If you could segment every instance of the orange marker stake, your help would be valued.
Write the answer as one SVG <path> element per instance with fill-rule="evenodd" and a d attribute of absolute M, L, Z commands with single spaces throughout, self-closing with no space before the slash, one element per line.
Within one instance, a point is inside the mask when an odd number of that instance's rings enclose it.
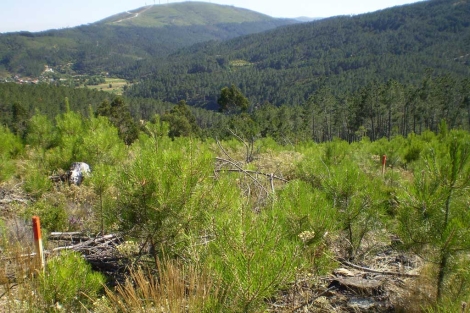
<path fill-rule="evenodd" d="M 34 241 L 36 252 L 36 256 L 37 264 L 40 266 L 41 270 L 44 270 L 45 261 L 44 257 L 42 241 L 40 224 L 40 220 L 38 216 L 34 216 L 32 217 L 33 229 Z"/>
<path fill-rule="evenodd" d="M 386 159 L 386 155 L 383 155 L 382 158 L 382 173 L 383 177 L 385 175 L 386 161 L 387 157 Z"/>

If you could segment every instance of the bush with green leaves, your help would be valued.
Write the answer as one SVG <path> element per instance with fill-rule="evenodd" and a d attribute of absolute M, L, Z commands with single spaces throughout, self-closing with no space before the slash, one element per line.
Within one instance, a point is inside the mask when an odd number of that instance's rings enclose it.
<path fill-rule="evenodd" d="M 65 208 L 65 203 L 66 201 L 64 196 L 53 195 L 54 197 L 49 196 L 47 197 L 43 197 L 27 208 L 24 214 L 24 218 L 28 220 L 33 216 L 39 216 L 41 220 L 41 227 L 50 232 L 55 231 L 67 231 L 69 227 L 69 222 L 67 214 Z"/>
<path fill-rule="evenodd" d="M 195 225 L 204 220 L 204 208 L 193 206 L 192 198 L 197 195 L 197 190 L 207 183 L 211 183 L 210 177 L 213 173 L 213 158 L 211 153 L 198 141 L 188 138 L 175 138 L 173 142 L 169 137 L 152 137 L 142 134 L 132 147 L 132 153 L 134 157 L 130 163 L 122 168 L 116 187 L 119 194 L 116 203 L 116 218 L 121 230 L 134 237 L 142 239 L 152 247 L 152 251 L 160 251 L 162 247 L 168 253 L 175 248 L 174 244 L 183 230 L 191 229 Z"/>
<path fill-rule="evenodd" d="M 326 168 L 323 173 L 322 184 L 322 188 L 331 204 L 337 210 L 338 220 L 348 242 L 348 257 L 352 259 L 356 257 L 361 245 L 362 241 L 369 232 L 381 228 L 381 217 L 384 212 L 384 206 L 385 201 L 380 188 L 376 188 L 375 184 L 381 184 L 381 182 L 365 175 L 365 174 L 356 164 L 349 161 L 344 161 L 340 165 Z"/>
<path fill-rule="evenodd" d="M 26 192 L 30 195 L 37 199 L 38 199 L 45 193 L 51 189 L 53 185 L 46 170 L 44 169 L 44 165 L 40 166 L 36 161 L 27 161 L 24 166 L 23 175 L 24 183 L 23 187 Z"/>
<path fill-rule="evenodd" d="M 210 255 L 205 262 L 222 280 L 228 291 L 228 295 L 225 305 L 227 311 L 238 312 L 254 312 L 262 310 L 265 305 L 265 299 L 273 296 L 277 290 L 284 287 L 294 279 L 297 268 L 301 263 L 301 244 L 287 239 L 284 229 L 275 214 L 268 212 L 259 214 L 242 205 L 238 208 L 234 207 L 232 214 L 216 218 L 215 225 L 215 237 L 209 247 Z"/>
<path fill-rule="evenodd" d="M 345 239 L 347 257 L 352 259 L 357 257 L 363 241 L 366 236 L 373 231 L 383 227 L 385 210 L 389 194 L 382 188 L 384 183 L 373 174 L 378 171 L 370 171 L 370 165 L 371 156 L 366 153 L 370 146 L 369 141 L 362 141 L 353 145 L 349 145 L 343 141 L 337 141 L 306 148 L 304 152 L 305 158 L 298 164 L 297 177 L 306 182 L 323 193 L 328 202 L 328 206 L 334 209 L 336 228 L 342 231 Z"/>
<path fill-rule="evenodd" d="M 14 160 L 23 150 L 23 146 L 21 142 L 20 138 L 11 133 L 8 128 L 1 126 L 0 127 L 0 182 L 5 181 L 15 174 L 16 168 Z"/>
<path fill-rule="evenodd" d="M 72 162 L 77 162 L 79 155 L 79 147 L 83 144 L 84 122 L 84 118 L 78 113 L 69 110 L 61 115 L 56 116 L 56 124 L 54 128 L 57 135 L 57 146 L 47 150 L 46 153 L 46 158 L 47 166 L 51 169 L 68 169 Z"/>
<path fill-rule="evenodd" d="M 26 143 L 34 149 L 39 152 L 43 152 L 57 144 L 57 135 L 53 124 L 46 115 L 41 114 L 37 112 L 37 113 L 30 118 L 28 125 L 28 129 L 26 139 Z"/>
<path fill-rule="evenodd" d="M 76 252 L 64 251 L 60 255 L 52 257 L 47 261 L 47 265 L 45 271 L 40 273 L 37 279 L 37 295 L 38 299 L 31 305 L 45 312 L 54 312 L 58 311 L 75 312 L 85 311 L 87 306 L 91 305 L 93 300 L 97 298 L 98 294 L 102 291 L 105 280 L 104 275 L 92 271 L 91 267 L 84 259 L 82 255 Z"/>
<path fill-rule="evenodd" d="M 412 151 L 408 148 L 409 140 L 398 135 L 393 137 L 389 140 L 385 138 L 372 142 L 371 142 L 366 150 L 370 156 L 375 156 L 381 159 L 376 162 L 378 166 L 384 155 L 386 156 L 386 165 L 387 169 L 396 170 L 394 169 L 402 168 L 406 163 L 405 155 L 410 158 L 410 153 L 417 153 Z M 393 183 L 395 180 L 393 175 L 391 175 L 390 179 Z M 419 157 L 419 151 L 417 156 L 412 157 Z M 378 169 L 381 167 L 377 166 L 376 168 Z M 412 159 L 409 159 L 410 163 Z"/>
<path fill-rule="evenodd" d="M 93 206 L 94 216 L 96 217 L 91 221 L 95 225 L 94 229 L 98 229 L 103 234 L 107 232 L 111 228 L 115 227 L 116 220 L 114 207 L 116 202 L 114 191 L 114 186 L 118 175 L 115 170 L 115 167 L 105 164 L 98 163 L 93 169 L 93 172 L 89 180 L 84 183 L 90 185 L 96 196 L 95 204 Z"/>
<path fill-rule="evenodd" d="M 436 265 L 436 280 L 437 300 L 442 301 L 450 296 L 452 281 L 458 273 L 464 273 L 459 265 L 468 261 L 468 254 L 470 250 L 470 212 L 468 208 L 468 204 L 470 185 L 470 137 L 468 133 L 454 130 L 433 141 L 427 150 L 423 151 L 422 160 L 414 167 L 414 181 L 404 185 L 399 195 L 400 207 L 399 214 L 400 230 L 405 246 L 422 255 L 429 262 Z M 463 286 L 469 286 L 468 275 L 459 275 Z M 468 287 L 465 287 L 462 294 L 468 294 Z M 453 295 L 453 301 L 459 300 L 459 296 Z"/>
<path fill-rule="evenodd" d="M 72 161 L 83 161 L 93 166 L 93 168 L 99 164 L 112 165 L 118 164 L 124 160 L 126 156 L 126 147 L 124 142 L 119 138 L 118 129 L 111 124 L 107 117 L 100 116 L 96 117 L 91 117 L 85 120 L 84 125 L 84 130 L 77 148 L 76 158 Z"/>
<path fill-rule="evenodd" d="M 302 255 L 304 259 L 303 267 L 318 273 L 326 273 L 330 268 L 332 263 L 325 248 L 325 239 L 330 235 L 334 235 L 338 230 L 337 221 L 339 217 L 339 213 L 331 204 L 328 200 L 324 192 L 314 188 L 306 182 L 296 180 L 288 183 L 279 194 L 273 210 L 271 214 L 275 215 L 281 225 L 285 238 L 302 246 Z"/>

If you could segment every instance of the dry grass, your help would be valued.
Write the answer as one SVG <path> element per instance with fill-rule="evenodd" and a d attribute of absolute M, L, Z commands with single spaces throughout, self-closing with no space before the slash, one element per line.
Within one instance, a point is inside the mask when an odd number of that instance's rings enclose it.
<path fill-rule="evenodd" d="M 2 252 L 0 255 L 0 312 L 29 312 L 26 308 L 31 306 L 33 295 L 31 283 L 31 278 L 38 273 L 38 269 L 36 261 L 31 255 L 32 251 L 31 247 L 29 243 L 23 244 L 18 241 L 12 244 L 6 244 L 2 241 Z"/>
<path fill-rule="evenodd" d="M 114 291 L 106 287 L 106 294 L 107 298 L 104 297 L 95 302 L 95 311 L 103 313 L 112 312 L 211 312 L 216 311 L 217 303 L 222 297 L 223 293 L 217 280 L 213 279 L 208 273 L 195 267 L 196 266 L 186 265 L 181 262 L 172 260 L 167 260 L 163 261 L 157 261 L 157 272 L 155 276 L 148 270 L 140 268 L 131 271 L 128 279 L 125 284 L 117 286 Z"/>
<path fill-rule="evenodd" d="M 425 308 L 435 304 L 436 302 L 436 296 L 437 292 L 436 285 L 435 268 L 430 264 L 423 266 L 420 272 L 420 276 L 415 279 L 408 279 L 404 281 L 403 288 L 396 293 L 393 300 L 397 312 L 422 312 Z"/>

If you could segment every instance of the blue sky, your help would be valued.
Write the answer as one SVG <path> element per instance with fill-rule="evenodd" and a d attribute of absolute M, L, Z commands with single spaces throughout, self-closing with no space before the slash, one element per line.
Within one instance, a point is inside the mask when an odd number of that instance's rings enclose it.
<path fill-rule="evenodd" d="M 23 0 L 0 0 L 0 32 L 11 32 L 24 30 L 33 32 L 56 28 L 65 28 L 95 22 L 112 15 L 152 4 L 182 2 L 174 0 L 55 0 L 28 1 Z M 417 2 L 418 0 L 309 0 L 212 0 L 206 2 L 228 5 L 245 8 L 275 17 L 298 17 L 302 16 L 313 17 L 325 17 L 349 14 L 357 14 L 374 11 L 389 7 Z"/>

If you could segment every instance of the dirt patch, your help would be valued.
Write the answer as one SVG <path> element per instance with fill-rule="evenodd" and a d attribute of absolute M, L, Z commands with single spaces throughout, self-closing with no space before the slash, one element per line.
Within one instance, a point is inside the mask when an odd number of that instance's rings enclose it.
<path fill-rule="evenodd" d="M 24 206 L 28 205 L 31 201 L 30 197 L 25 194 L 22 189 L 20 183 L 15 185 L 10 185 L 4 184 L 0 185 L 0 218 L 6 219 L 15 217 L 16 215 L 15 211 L 18 206 Z"/>
<path fill-rule="evenodd" d="M 395 312 L 406 308 L 407 296 L 420 278 L 419 273 L 424 263 L 419 257 L 405 254 L 388 247 L 383 250 L 357 264 L 338 258 L 340 266 L 328 275 L 320 277 L 315 277 L 308 275 L 301 276 L 287 289 L 281 292 L 269 305 L 269 312 Z"/>

